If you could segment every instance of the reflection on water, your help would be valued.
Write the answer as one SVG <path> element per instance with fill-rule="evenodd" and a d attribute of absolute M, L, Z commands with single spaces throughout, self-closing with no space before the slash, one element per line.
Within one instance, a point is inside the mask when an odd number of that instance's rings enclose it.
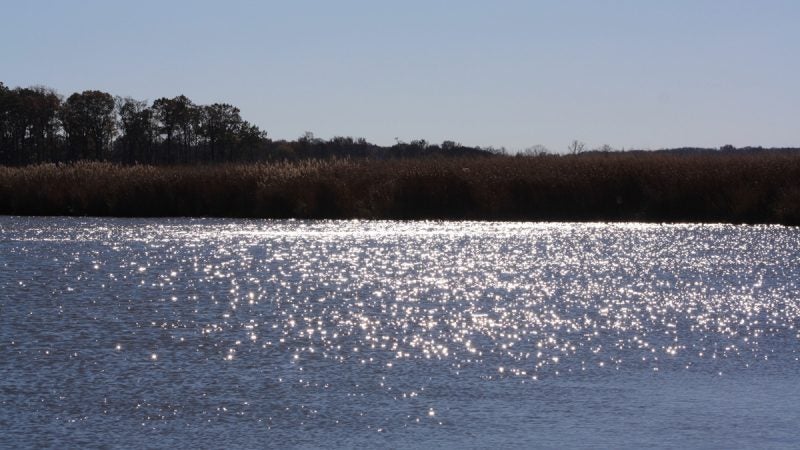
<path fill-rule="evenodd" d="M 218 444 L 238 447 L 287 446 L 539 446 L 791 446 L 797 443 L 800 354 L 800 231 L 791 228 L 681 225 L 386 222 L 337 222 L 19 218 L 0 218 L 0 421 L 2 446 L 90 445 L 177 446 Z"/>

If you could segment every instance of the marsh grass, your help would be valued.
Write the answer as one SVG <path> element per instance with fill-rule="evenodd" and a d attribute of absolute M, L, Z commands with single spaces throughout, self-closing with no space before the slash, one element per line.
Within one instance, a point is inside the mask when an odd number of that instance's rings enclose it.
<path fill-rule="evenodd" d="M 616 153 L 564 156 L 371 160 L 314 160 L 256 164 L 188 166 L 126 166 L 107 163 L 86 162 L 64 165 L 47 164 L 21 167 L 0 167 L 0 213 L 21 215 L 184 216 L 298 218 L 465 219 L 488 220 L 698 222 L 765 223 L 800 225 L 800 155 L 768 153 L 733 155 L 688 155 Z"/>

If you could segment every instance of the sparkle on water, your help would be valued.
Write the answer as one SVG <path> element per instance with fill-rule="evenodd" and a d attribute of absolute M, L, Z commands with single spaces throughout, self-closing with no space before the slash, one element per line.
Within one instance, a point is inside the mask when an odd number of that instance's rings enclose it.
<path fill-rule="evenodd" d="M 243 221 L 177 219 L 154 220 L 33 218 L 0 218 L 0 423 L 4 428 L 0 446 L 111 445 L 121 442 L 146 447 L 224 442 L 231 446 L 418 446 L 640 446 L 645 445 L 778 446 L 795 444 L 800 362 L 800 231 L 791 228 L 697 225 Z"/>

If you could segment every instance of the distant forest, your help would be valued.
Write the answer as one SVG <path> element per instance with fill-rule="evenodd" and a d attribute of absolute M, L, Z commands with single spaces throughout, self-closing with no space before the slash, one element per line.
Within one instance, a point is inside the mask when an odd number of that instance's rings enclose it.
<path fill-rule="evenodd" d="M 0 81 L 0 164 L 17 166 L 50 162 L 103 161 L 131 164 L 179 164 L 339 158 L 345 157 L 360 158 L 420 157 L 436 155 L 449 156 L 487 156 L 501 152 L 491 148 L 466 147 L 449 140 L 435 146 L 422 139 L 397 143 L 390 147 L 382 147 L 369 143 L 364 138 L 336 137 L 329 140 L 317 139 L 310 131 L 293 141 L 271 140 L 265 131 L 243 119 L 237 107 L 226 103 L 198 105 L 182 94 L 172 98 L 159 98 L 150 103 L 128 97 L 116 97 L 106 92 L 91 90 L 73 94 L 65 99 L 54 90 L 46 87 L 9 88 Z"/>
<path fill-rule="evenodd" d="M 158 98 L 151 103 L 95 90 L 74 93 L 65 99 L 51 88 L 41 86 L 11 89 L 0 82 L 0 165 L 17 166 L 54 162 L 98 161 L 128 164 L 173 165 L 208 163 L 291 161 L 311 159 L 354 158 L 383 159 L 433 157 L 485 157 L 506 154 L 505 148 L 469 147 L 450 140 L 436 145 L 421 139 L 404 142 L 399 140 L 392 146 L 378 146 L 360 138 L 337 136 L 328 140 L 318 139 L 310 131 L 293 141 L 271 140 L 265 131 L 243 119 L 237 107 L 226 103 L 197 105 L 184 95 Z M 672 153 L 696 153 L 719 152 L 751 153 L 763 150 L 759 146 L 737 149 L 729 145 L 716 149 L 688 148 L 661 150 Z M 589 154 L 614 152 L 613 148 L 606 146 L 591 150 L 579 141 L 574 141 L 566 148 L 569 154 Z M 519 156 L 539 156 L 548 154 L 549 150 L 541 146 L 534 146 L 520 152 Z M 774 152 L 795 152 L 799 149 L 770 149 Z"/>

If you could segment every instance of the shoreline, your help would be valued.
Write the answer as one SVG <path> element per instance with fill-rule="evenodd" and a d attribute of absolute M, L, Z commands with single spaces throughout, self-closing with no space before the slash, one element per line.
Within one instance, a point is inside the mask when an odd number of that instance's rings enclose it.
<path fill-rule="evenodd" d="M 263 221 L 312 223 L 327 222 L 334 223 L 361 222 L 380 224 L 384 222 L 391 223 L 419 223 L 442 224 L 456 223 L 477 224 L 526 224 L 536 226 L 578 225 L 593 226 L 615 225 L 680 227 L 685 226 L 710 227 L 720 226 L 747 227 L 761 228 L 766 227 L 800 229 L 800 225 L 790 225 L 766 222 L 744 223 L 727 222 L 655 221 L 618 221 L 588 220 L 584 221 L 516 220 L 486 219 L 413 219 L 361 218 L 292 218 L 220 216 L 150 216 L 78 215 L 58 215 L 46 214 L 36 215 L 0 214 L 0 218 L 21 220 L 28 219 L 75 219 L 98 220 L 140 220 L 144 221 L 171 220 L 179 221 L 183 220 L 212 221 L 247 221 L 256 222 Z"/>

